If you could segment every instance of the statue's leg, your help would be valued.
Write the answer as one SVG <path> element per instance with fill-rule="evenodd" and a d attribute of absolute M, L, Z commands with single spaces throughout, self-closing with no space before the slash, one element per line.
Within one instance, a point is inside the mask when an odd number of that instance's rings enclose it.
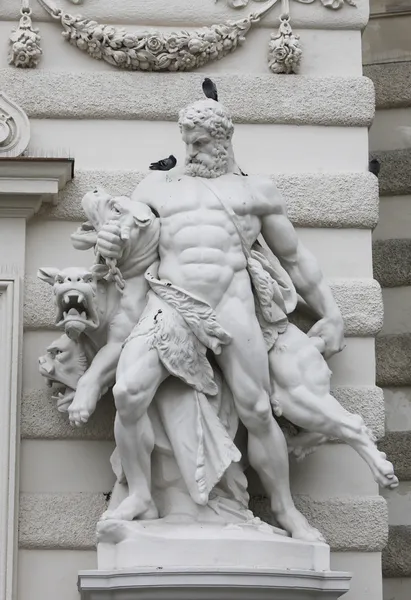
<path fill-rule="evenodd" d="M 295 538 L 307 541 L 323 541 L 323 537 L 318 530 L 310 526 L 304 516 L 296 509 L 290 491 L 288 457 L 286 442 L 283 434 L 272 414 L 269 397 L 270 388 L 268 358 L 264 340 L 257 320 L 237 298 L 225 302 L 224 308 L 217 313 L 219 323 L 232 335 L 233 339 L 231 343 L 223 348 L 222 353 L 216 359 L 231 389 L 239 416 L 248 431 L 248 452 L 250 464 L 257 472 L 270 498 L 272 509 L 279 524 Z"/>
<path fill-rule="evenodd" d="M 113 389 L 114 398 L 117 411 L 114 431 L 123 469 L 128 483 L 129 495 L 113 512 L 107 512 L 103 518 L 130 520 L 135 518 L 146 519 L 158 518 L 158 513 L 151 496 L 151 455 L 154 445 L 154 433 L 147 411 L 159 386 L 168 374 L 159 359 L 157 351 L 149 346 L 143 335 L 129 340 L 124 348 L 120 358 L 117 373 L 117 382 Z"/>
<path fill-rule="evenodd" d="M 398 483 L 392 464 L 386 460 L 386 455 L 378 450 L 371 431 L 367 428 L 361 416 L 347 411 L 330 393 L 330 372 L 324 359 L 310 339 L 295 326 L 290 325 L 286 332 L 281 335 L 274 348 L 269 354 L 270 368 L 276 399 L 281 404 L 283 416 L 296 425 L 316 434 L 320 434 L 329 438 L 339 438 L 351 446 L 368 464 L 376 481 L 383 487 L 396 487 Z M 309 434 L 301 433 L 291 442 L 296 448 L 303 447 Z"/>

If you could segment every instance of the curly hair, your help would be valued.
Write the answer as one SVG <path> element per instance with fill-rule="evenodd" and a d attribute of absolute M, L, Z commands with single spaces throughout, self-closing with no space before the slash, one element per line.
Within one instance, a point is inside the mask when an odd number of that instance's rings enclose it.
<path fill-rule="evenodd" d="M 185 128 L 192 129 L 197 126 L 204 128 L 213 138 L 231 140 L 234 129 L 233 123 L 230 115 L 223 105 L 211 99 L 205 99 L 194 103 L 181 110 L 179 116 L 179 121 L 180 129 Z"/>

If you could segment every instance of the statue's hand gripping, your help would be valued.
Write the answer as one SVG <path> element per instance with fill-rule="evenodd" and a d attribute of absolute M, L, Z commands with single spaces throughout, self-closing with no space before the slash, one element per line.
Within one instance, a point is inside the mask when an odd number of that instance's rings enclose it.
<path fill-rule="evenodd" d="M 128 238 L 127 233 L 119 224 L 113 221 L 108 222 L 100 230 L 97 235 L 96 252 L 106 259 L 121 259 L 124 250 L 125 243 Z"/>
<path fill-rule="evenodd" d="M 324 344 L 324 349 L 322 352 L 325 358 L 329 358 L 340 351 L 344 348 L 344 327 L 342 318 L 339 316 L 334 318 L 330 317 L 326 317 L 321 319 L 316 323 L 313 326 L 308 332 L 308 336 L 312 338 L 321 338 Z"/>

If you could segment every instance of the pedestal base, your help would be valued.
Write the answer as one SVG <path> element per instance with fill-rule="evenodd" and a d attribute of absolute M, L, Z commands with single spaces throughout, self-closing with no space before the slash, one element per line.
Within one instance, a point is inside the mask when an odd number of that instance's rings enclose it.
<path fill-rule="evenodd" d="M 328 544 L 317 542 L 305 542 L 287 537 L 284 532 L 253 518 L 248 523 L 234 524 L 171 522 L 166 519 L 147 521 L 100 521 L 98 525 L 98 570 L 79 572 L 79 588 L 82 600 L 307 600 L 335 600 L 349 590 L 350 574 L 330 571 L 330 550 Z"/>
<path fill-rule="evenodd" d="M 350 573 L 325 571 L 321 572 L 316 571 L 232 568 L 194 569 L 170 568 L 164 569 L 159 567 L 150 569 L 136 569 L 132 571 L 85 571 L 79 573 L 79 589 L 82 600 L 336 600 L 349 590 Z"/>
<path fill-rule="evenodd" d="M 328 571 L 330 567 L 330 550 L 327 544 L 319 542 L 306 542 L 290 538 L 283 531 L 270 526 L 256 518 L 252 523 L 222 525 L 211 523 L 178 523 L 159 519 L 151 521 L 100 521 L 97 528 L 98 542 L 98 568 L 105 571 L 130 570 L 137 568 L 208 568 L 233 567 L 301 570 Z"/>

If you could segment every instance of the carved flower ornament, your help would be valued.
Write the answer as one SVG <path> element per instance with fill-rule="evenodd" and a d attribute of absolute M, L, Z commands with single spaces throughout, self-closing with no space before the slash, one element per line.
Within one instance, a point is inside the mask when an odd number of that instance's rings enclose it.
<path fill-rule="evenodd" d="M 279 0 L 269 0 L 259 9 L 239 20 L 203 27 L 194 32 L 181 31 L 172 33 L 143 31 L 130 32 L 110 25 L 105 25 L 81 16 L 73 16 L 54 5 L 51 0 L 37 0 L 53 19 L 60 22 L 63 29 L 62 35 L 68 42 L 97 60 L 103 60 L 118 68 L 134 71 L 190 71 L 201 67 L 212 61 L 221 59 L 234 51 L 245 42 L 248 31 L 276 5 Z M 272 35 L 269 47 L 268 62 L 270 70 L 274 73 L 296 73 L 301 62 L 302 52 L 298 36 L 293 34 L 289 21 L 289 0 L 282 0 L 283 6 L 278 35 Z M 41 52 L 37 30 L 28 29 L 24 33 L 24 40 L 17 31 L 11 35 L 12 50 L 10 60 L 14 66 L 33 67 L 37 65 Z M 326 8 L 339 9 L 346 3 L 356 7 L 355 0 L 319 0 Z M 231 7 L 240 8 L 248 5 L 249 0 L 226 0 Z M 300 3 L 310 4 L 318 0 L 293 0 Z M 28 23 L 29 15 L 25 13 L 24 17 Z M 82 0 L 72 0 L 76 5 Z M 28 5 L 29 0 L 21 0 Z M 287 29 L 283 19 L 287 19 Z M 257 3 L 263 0 L 252 0 Z"/>

